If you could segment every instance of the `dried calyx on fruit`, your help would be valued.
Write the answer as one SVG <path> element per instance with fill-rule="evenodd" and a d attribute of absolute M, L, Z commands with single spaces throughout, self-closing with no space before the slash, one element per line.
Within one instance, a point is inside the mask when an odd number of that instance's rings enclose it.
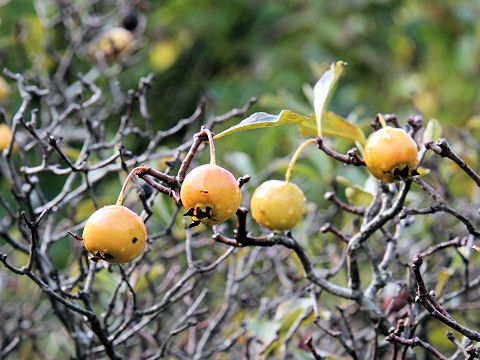
<path fill-rule="evenodd" d="M 290 182 L 291 174 L 295 163 L 302 150 L 310 143 L 316 143 L 316 139 L 309 139 L 300 145 L 291 160 L 286 173 L 285 181 L 277 180 L 270 180 L 263 183 L 257 188 L 252 196 L 251 203 L 251 210 L 253 218 L 261 225 L 273 231 L 279 231 L 291 229 L 300 221 L 303 215 L 303 207 L 305 200 L 304 192 L 296 185 Z"/>
<path fill-rule="evenodd" d="M 183 205 L 187 211 L 185 216 L 192 216 L 192 224 L 189 226 L 195 226 L 202 222 L 208 225 L 212 225 L 220 223 L 228 219 L 233 216 L 240 205 L 242 198 L 241 192 L 236 180 L 232 174 L 227 170 L 214 164 L 206 164 L 197 167 L 188 173 L 181 187 L 181 200 Z"/>
<path fill-rule="evenodd" d="M 401 128 L 393 128 L 389 126 L 384 126 L 371 135 L 368 139 L 365 148 L 365 152 L 364 156 L 366 165 L 370 172 L 379 179 L 385 182 L 392 182 L 402 180 L 406 180 L 417 174 L 416 168 L 418 163 L 417 155 L 418 151 L 415 141 Z M 385 125 L 382 117 L 380 115 L 380 121 Z"/>
<path fill-rule="evenodd" d="M 190 227 L 198 225 L 202 222 L 207 225 L 213 225 L 225 221 L 234 215 L 240 205 L 242 198 L 239 186 L 234 176 L 227 170 L 215 164 L 215 155 L 212 136 L 209 130 L 204 130 L 209 138 L 211 160 L 210 164 L 198 166 L 187 174 L 182 184 L 180 192 L 181 200 L 184 207 L 187 211 L 184 215 L 193 217 Z"/>
<path fill-rule="evenodd" d="M 86 248 L 93 256 L 93 260 L 101 259 L 111 263 L 125 263 L 134 259 L 142 252 L 147 236 L 146 228 L 143 219 L 134 212 L 122 205 L 123 197 L 126 187 L 133 175 L 141 171 L 147 170 L 149 166 L 141 166 L 132 170 L 125 181 L 116 204 L 104 207 L 97 210 L 90 216 L 85 225 L 83 233 L 83 238 L 75 237 L 83 241 Z"/>

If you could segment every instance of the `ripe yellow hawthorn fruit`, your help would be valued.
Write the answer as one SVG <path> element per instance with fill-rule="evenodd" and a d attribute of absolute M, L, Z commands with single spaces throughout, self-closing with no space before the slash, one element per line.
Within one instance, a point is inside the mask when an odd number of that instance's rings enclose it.
<path fill-rule="evenodd" d="M 261 184 L 255 191 L 251 199 L 251 210 L 253 218 L 261 225 L 272 230 L 287 230 L 293 228 L 301 219 L 303 215 L 303 207 L 305 199 L 303 191 L 296 185 L 289 182 L 278 180 L 270 180 Z"/>
<path fill-rule="evenodd" d="M 0 152 L 7 148 L 10 144 L 12 140 L 12 132 L 10 128 L 7 124 L 3 123 L 1 124 L 0 125 Z M 14 144 L 13 151 L 16 152 L 17 148 L 16 144 Z"/>
<path fill-rule="evenodd" d="M 416 167 L 418 163 L 417 155 L 418 151 L 415 141 L 402 129 L 385 126 L 374 133 L 369 137 L 365 146 L 365 152 L 364 156 L 367 167 L 372 174 L 379 179 L 385 182 L 391 182 L 408 179 L 416 173 Z"/>
<path fill-rule="evenodd" d="M 214 164 L 206 164 L 197 167 L 187 174 L 182 184 L 180 193 L 183 206 L 187 211 L 185 215 L 192 216 L 192 222 L 191 227 L 197 225 L 201 222 L 207 225 L 213 225 L 225 221 L 234 215 L 240 205 L 242 198 L 240 189 L 234 176 L 227 170 Z"/>
<path fill-rule="evenodd" d="M 8 84 L 4 78 L 0 76 L 0 102 L 7 98 L 10 93 L 10 88 Z"/>
<path fill-rule="evenodd" d="M 83 238 L 84 244 L 87 250 L 96 257 L 111 263 L 125 263 L 130 261 L 137 257 L 141 252 L 146 241 L 147 233 L 143 219 L 134 212 L 124 206 L 118 205 L 110 205 L 99 209 L 90 216 L 85 225 L 83 233 Z"/>
<path fill-rule="evenodd" d="M 107 58 L 114 58 L 127 52 L 130 50 L 134 37 L 132 33 L 126 29 L 122 27 L 114 27 L 101 35 L 98 41 L 91 50 L 93 56 L 97 53 L 101 54 Z"/>

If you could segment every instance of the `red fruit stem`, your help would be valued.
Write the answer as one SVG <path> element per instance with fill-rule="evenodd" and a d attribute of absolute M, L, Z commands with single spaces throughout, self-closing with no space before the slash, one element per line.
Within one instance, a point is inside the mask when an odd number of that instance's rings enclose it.
<path fill-rule="evenodd" d="M 131 170 L 126 179 L 123 185 L 116 203 L 117 206 L 121 206 L 123 201 L 125 191 L 127 186 L 131 179 L 136 173 L 144 171 L 148 171 L 151 167 L 148 165 L 142 165 L 140 166 L 135 168 Z"/>

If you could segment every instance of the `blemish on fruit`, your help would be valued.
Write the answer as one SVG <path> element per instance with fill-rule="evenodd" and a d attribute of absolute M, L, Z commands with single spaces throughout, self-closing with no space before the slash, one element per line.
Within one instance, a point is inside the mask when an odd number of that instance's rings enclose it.
<path fill-rule="evenodd" d="M 105 252 L 103 256 L 103 259 L 106 260 L 110 260 L 114 259 L 114 255 L 113 257 L 110 253 L 106 252 Z"/>
<path fill-rule="evenodd" d="M 132 239 L 132 243 L 135 244 L 136 243 L 138 239 L 135 237 Z"/>
<path fill-rule="evenodd" d="M 192 216 L 192 222 L 189 227 L 197 226 L 200 222 L 209 225 L 213 225 L 225 221 L 233 215 L 240 204 L 242 197 L 235 177 L 228 171 L 214 164 L 206 164 L 193 169 L 185 178 L 181 187 L 181 201 L 187 211 L 184 216 Z"/>

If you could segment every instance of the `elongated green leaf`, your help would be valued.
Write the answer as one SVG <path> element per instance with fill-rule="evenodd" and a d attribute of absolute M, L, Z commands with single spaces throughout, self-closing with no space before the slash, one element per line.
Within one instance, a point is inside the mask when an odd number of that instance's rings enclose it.
<path fill-rule="evenodd" d="M 425 128 L 422 139 L 422 142 L 425 143 L 429 141 L 434 141 L 438 139 L 442 136 L 442 129 L 441 125 L 438 120 L 432 118 L 428 122 Z M 432 155 L 433 157 L 433 152 L 430 152 L 430 151 L 425 153 L 424 160 L 425 161 L 431 157 Z"/>
<path fill-rule="evenodd" d="M 338 79 L 343 72 L 346 63 L 342 61 L 338 61 L 331 64 L 330 69 L 325 72 L 317 82 L 314 87 L 313 94 L 314 92 L 314 107 L 316 116 L 317 126 L 317 135 L 321 137 L 323 128 L 322 127 L 322 115 L 325 108 L 336 84 Z"/>
<path fill-rule="evenodd" d="M 348 122 L 338 115 L 330 111 L 323 111 L 322 131 L 323 135 L 332 136 L 358 141 L 363 144 L 365 143 L 365 136 L 362 130 L 354 125 Z M 312 117 L 307 121 L 302 122 L 298 124 L 299 131 L 301 136 L 311 137 L 317 135 L 317 129 L 316 116 L 312 114 Z"/>
<path fill-rule="evenodd" d="M 441 137 L 442 135 L 442 129 L 441 125 L 438 120 L 434 119 L 430 119 L 427 124 L 423 135 L 423 142 L 425 143 L 429 141 L 434 141 Z"/>
<path fill-rule="evenodd" d="M 300 122 L 307 121 L 309 118 L 295 113 L 289 110 L 282 110 L 279 115 L 274 115 L 263 112 L 258 112 L 253 114 L 247 118 L 243 120 L 238 124 L 233 126 L 214 136 L 214 139 L 217 139 L 226 135 L 229 134 L 241 131 L 258 128 L 262 128 L 275 126 L 292 124 Z"/>

